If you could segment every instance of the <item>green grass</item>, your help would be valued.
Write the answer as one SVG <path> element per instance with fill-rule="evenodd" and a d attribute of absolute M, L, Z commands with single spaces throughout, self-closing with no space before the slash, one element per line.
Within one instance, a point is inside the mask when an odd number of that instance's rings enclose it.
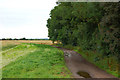
<path fill-rule="evenodd" d="M 12 57 L 13 56 L 12 54 L 16 54 L 18 55 L 19 51 L 17 52 L 15 50 L 19 50 L 23 53 L 20 53 L 21 54 L 27 54 L 25 55 L 19 56 L 16 60 L 9 63 L 9 64 L 2 68 L 3 72 L 2 73 L 3 78 L 69 78 L 71 77 L 71 73 L 70 72 L 65 65 L 64 61 L 63 52 L 64 51 L 59 50 L 56 48 L 52 47 L 48 45 L 37 44 L 22 44 L 20 45 L 13 50 L 13 52 L 13 53 L 10 53 Z M 30 52 L 29 51 L 33 49 L 35 49 L 34 51 Z M 14 53 L 14 51 L 16 52 L 17 53 Z M 9 53 L 5 53 L 8 54 L 9 54 Z M 27 46 L 29 45 L 29 47 Z M 24 52 L 25 50 L 25 53 Z"/>
<path fill-rule="evenodd" d="M 18 45 L 14 45 L 10 44 L 11 45 L 3 46 L 2 47 L 2 51 L 9 50 L 7 49 L 13 48 Z"/>

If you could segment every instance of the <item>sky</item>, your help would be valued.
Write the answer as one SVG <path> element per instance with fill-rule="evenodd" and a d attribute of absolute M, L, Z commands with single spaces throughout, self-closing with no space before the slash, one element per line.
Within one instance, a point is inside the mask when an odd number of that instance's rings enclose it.
<path fill-rule="evenodd" d="M 49 16 L 51 9 L 53 9 L 56 5 L 56 0 L 0 0 L 0 39 L 3 38 L 24 38 L 22 37 L 29 38 L 48 38 L 48 28 L 46 27 L 47 21 L 47 20 L 49 17 Z"/>

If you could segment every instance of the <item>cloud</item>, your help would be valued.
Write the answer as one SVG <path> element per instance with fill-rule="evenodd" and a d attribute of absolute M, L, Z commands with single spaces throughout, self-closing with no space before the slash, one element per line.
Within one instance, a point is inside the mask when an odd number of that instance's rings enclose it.
<path fill-rule="evenodd" d="M 0 38 L 19 38 L 23 37 L 30 38 L 47 38 L 48 36 L 48 30 L 46 26 L 47 22 L 46 20 L 50 17 L 49 16 L 50 10 L 54 8 L 55 5 L 56 7 L 56 0 L 51 0 L 53 1 L 47 0 L 41 0 L 43 1 L 39 0 L 0 0 Z"/>
<path fill-rule="evenodd" d="M 39 38 L 39 36 L 42 38 L 47 38 L 48 33 L 47 35 L 47 33 L 48 29 L 38 25 L 34 25 L 29 24 L 25 25 L 21 26 L 23 27 L 19 26 L 21 27 L 14 27 L 10 28 L 12 27 L 7 28 L 5 27 L 1 29 L 0 34 L 1 34 L 0 37 L 4 37 L 2 36 L 9 38 L 24 38 L 22 37 L 31 38 Z"/>
<path fill-rule="evenodd" d="M 51 0 L 53 1 L 49 0 L 41 0 L 43 1 L 39 0 L 1 0 L 0 3 L 0 7 L 9 8 L 14 8 L 21 9 L 19 8 L 29 9 L 33 9 L 37 8 L 41 9 L 51 9 L 51 5 L 52 7 L 56 5 L 55 4 L 56 0 Z M 44 7 L 45 8 L 43 8 L 43 7 Z"/>

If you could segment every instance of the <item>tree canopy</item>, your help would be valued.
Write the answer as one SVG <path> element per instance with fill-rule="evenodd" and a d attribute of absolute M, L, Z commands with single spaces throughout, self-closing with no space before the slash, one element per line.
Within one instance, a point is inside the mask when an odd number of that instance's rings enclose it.
<path fill-rule="evenodd" d="M 55 41 L 60 41 L 64 45 L 80 46 L 83 50 L 96 50 L 97 52 L 107 56 L 115 55 L 119 56 L 119 60 L 120 58 L 120 52 L 119 54 L 120 46 L 119 42 L 120 38 L 120 21 L 119 23 L 120 15 L 120 2 L 116 3 L 90 3 L 92 2 L 77 3 L 69 2 L 63 3 L 62 2 L 57 5 L 59 6 L 54 7 L 54 8 L 50 13 L 50 17 L 47 21 L 47 25 L 50 39 L 54 42 Z"/>

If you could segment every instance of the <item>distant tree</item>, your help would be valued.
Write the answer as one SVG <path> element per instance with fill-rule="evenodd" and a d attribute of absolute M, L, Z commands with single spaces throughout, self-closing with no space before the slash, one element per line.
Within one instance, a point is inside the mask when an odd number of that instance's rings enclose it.
<path fill-rule="evenodd" d="M 24 38 L 20 38 L 20 40 L 26 40 L 25 36 Z"/>
<path fill-rule="evenodd" d="M 7 40 L 4 38 L 2 38 L 2 40 Z"/>
<path fill-rule="evenodd" d="M 12 38 L 8 38 L 8 40 L 12 40 Z"/>
<path fill-rule="evenodd" d="M 16 38 L 14 38 L 14 40 L 19 40 Z"/>

